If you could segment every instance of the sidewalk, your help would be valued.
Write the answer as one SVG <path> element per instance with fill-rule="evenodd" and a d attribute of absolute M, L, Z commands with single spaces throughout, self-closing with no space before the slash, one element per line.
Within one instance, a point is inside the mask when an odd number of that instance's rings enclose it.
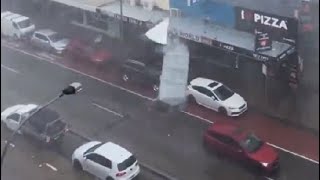
<path fill-rule="evenodd" d="M 319 137 L 313 133 L 309 132 L 306 130 L 301 130 L 291 126 L 288 126 L 276 119 L 271 118 L 264 115 L 260 113 L 252 111 L 247 112 L 244 116 L 233 119 L 228 118 L 210 110 L 201 107 L 194 104 L 187 107 L 187 112 L 191 113 L 195 115 L 208 120 L 212 122 L 219 121 L 224 121 L 238 125 L 243 128 L 253 131 L 260 137 L 275 147 L 282 150 L 287 151 L 292 154 L 306 159 L 311 159 L 315 161 L 319 161 Z"/>

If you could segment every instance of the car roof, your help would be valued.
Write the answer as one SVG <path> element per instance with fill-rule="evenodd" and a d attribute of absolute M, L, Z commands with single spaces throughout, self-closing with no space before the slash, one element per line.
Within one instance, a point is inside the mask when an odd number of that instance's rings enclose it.
<path fill-rule="evenodd" d="M 222 85 L 223 84 L 219 82 L 211 79 L 201 77 L 197 77 L 199 78 L 196 78 L 190 81 L 190 84 L 193 85 L 205 87 L 209 89 L 213 89 L 212 90 Z"/>
<path fill-rule="evenodd" d="M 21 17 L 21 15 L 12 13 L 13 14 L 9 14 L 3 17 L 6 19 L 8 19 L 12 20 L 16 18 Z"/>
<path fill-rule="evenodd" d="M 16 110 L 18 111 L 14 112 L 17 113 L 21 115 L 22 114 L 29 112 L 39 106 L 35 104 L 28 104 L 26 105 L 22 105 L 22 107 Z"/>
<path fill-rule="evenodd" d="M 116 163 L 121 163 L 125 160 L 129 158 L 132 154 L 124 148 L 112 142 L 108 142 L 102 145 L 94 151 L 96 153 L 103 156 Z"/>
<path fill-rule="evenodd" d="M 11 15 L 16 14 L 9 11 L 6 11 L 1 13 L 1 18 L 4 18 Z"/>
<path fill-rule="evenodd" d="M 216 122 L 210 126 L 208 130 L 214 132 L 231 137 L 236 140 L 242 139 L 247 133 L 245 130 L 235 125 L 230 123 L 220 122 L 218 123 Z"/>
<path fill-rule="evenodd" d="M 43 34 L 49 36 L 53 34 L 58 33 L 50 29 L 41 29 L 34 32 L 37 33 Z"/>
<path fill-rule="evenodd" d="M 20 16 L 18 17 L 13 19 L 14 22 L 20 22 L 26 20 L 30 19 L 29 18 L 25 16 Z"/>

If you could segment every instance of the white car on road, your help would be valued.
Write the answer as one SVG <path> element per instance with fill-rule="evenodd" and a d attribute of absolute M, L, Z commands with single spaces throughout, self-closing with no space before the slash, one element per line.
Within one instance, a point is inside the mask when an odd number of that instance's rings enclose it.
<path fill-rule="evenodd" d="M 198 104 L 221 113 L 225 114 L 229 116 L 238 116 L 247 110 L 247 102 L 238 94 L 234 92 L 226 86 L 219 82 L 210 79 L 198 77 L 198 78 L 192 80 L 187 88 L 187 95 L 190 101 L 194 101 Z"/>
<path fill-rule="evenodd" d="M 100 179 L 107 180 L 130 180 L 137 176 L 140 172 L 140 168 L 136 159 L 131 153 L 122 147 L 114 143 L 110 142 L 104 143 L 97 141 L 93 141 L 85 144 L 81 146 L 75 150 L 72 156 L 72 160 L 73 166 L 77 169 L 86 171 Z"/>

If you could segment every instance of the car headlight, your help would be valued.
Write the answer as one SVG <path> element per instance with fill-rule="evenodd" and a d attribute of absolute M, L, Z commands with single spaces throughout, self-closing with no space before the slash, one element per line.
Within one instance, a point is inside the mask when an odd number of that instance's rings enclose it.
<path fill-rule="evenodd" d="M 267 163 L 260 163 L 265 167 L 266 167 L 270 164 Z"/>

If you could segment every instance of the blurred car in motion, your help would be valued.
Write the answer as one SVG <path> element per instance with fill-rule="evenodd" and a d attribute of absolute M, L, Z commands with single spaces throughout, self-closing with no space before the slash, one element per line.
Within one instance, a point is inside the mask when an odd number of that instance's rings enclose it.
<path fill-rule="evenodd" d="M 226 86 L 219 82 L 209 79 L 199 77 L 192 80 L 187 88 L 187 95 L 190 101 L 196 102 L 196 103 L 205 107 L 230 116 L 239 116 L 247 110 L 247 102 L 238 94 L 234 92 Z"/>
<path fill-rule="evenodd" d="M 72 161 L 74 168 L 88 172 L 93 175 L 101 179 L 105 180 L 130 180 L 136 177 L 140 172 L 140 168 L 136 159 L 131 153 L 124 148 L 114 143 L 110 142 L 105 143 L 97 141 L 92 141 L 84 144 L 75 150 L 72 156 Z"/>
<path fill-rule="evenodd" d="M 204 134 L 204 138 L 203 140 L 204 144 L 208 149 L 216 152 L 247 163 L 255 167 L 261 168 L 264 172 L 271 173 L 279 168 L 279 158 L 278 154 L 275 149 L 257 137 L 252 133 L 248 132 L 233 125 L 225 123 L 215 123 L 208 128 Z"/>
<path fill-rule="evenodd" d="M 83 60 L 91 62 L 98 65 L 105 64 L 113 60 L 113 56 L 112 54 L 103 44 L 97 43 L 92 42 L 91 44 L 89 40 L 83 40 L 83 38 L 76 38 L 71 40 L 66 49 L 66 54 L 75 60 Z"/>
<path fill-rule="evenodd" d="M 60 34 L 52 30 L 48 29 L 42 29 L 40 30 L 36 30 L 33 34 L 30 41 L 32 45 L 38 48 L 43 49 L 50 52 L 61 55 L 65 50 L 70 40 L 64 37 Z"/>
<path fill-rule="evenodd" d="M 1 12 L 1 35 L 16 39 L 24 39 L 29 38 L 29 37 L 33 32 L 35 29 L 35 25 L 32 23 L 31 22 L 29 17 L 23 16 L 19 14 L 13 13 L 9 11 L 4 11 L 6 12 Z"/>
<path fill-rule="evenodd" d="M 121 67 L 122 79 L 125 83 L 131 81 L 137 83 L 141 85 L 148 86 L 152 87 L 153 91 L 158 91 L 159 89 L 161 71 L 161 67 L 156 65 L 148 65 L 145 63 L 138 61 L 130 59 L 129 59 L 125 61 L 124 62 Z"/>
<path fill-rule="evenodd" d="M 48 108 L 44 108 L 39 112 L 35 114 L 23 125 L 19 131 L 20 134 L 26 135 L 31 137 L 43 143 L 48 144 L 57 144 L 61 142 L 64 135 L 68 130 L 67 124 L 62 120 L 57 112 L 52 110 Z M 39 106 L 34 104 L 28 104 L 26 105 L 20 104 L 8 108 L 4 110 L 1 114 L 1 120 L 7 127 L 9 129 L 13 131 L 17 130 L 23 121 L 27 118 L 34 112 L 38 109 Z"/>

